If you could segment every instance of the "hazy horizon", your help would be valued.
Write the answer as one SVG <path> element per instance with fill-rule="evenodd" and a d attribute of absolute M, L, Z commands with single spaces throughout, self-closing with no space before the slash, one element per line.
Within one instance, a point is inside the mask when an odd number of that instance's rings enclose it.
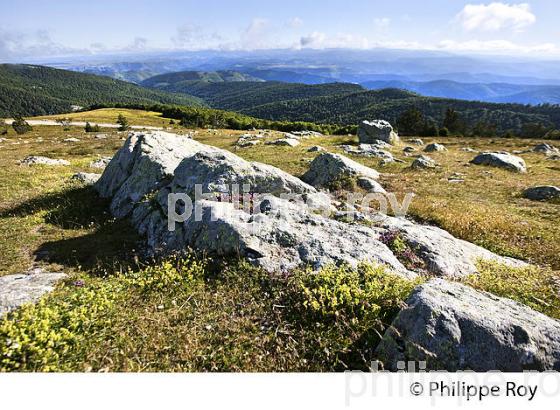
<path fill-rule="evenodd" d="M 154 4 L 144 0 L 138 1 L 126 0 L 114 3 L 104 0 L 87 4 L 68 1 L 27 1 L 1 0 L 5 18 L 0 33 L 0 62 L 18 62 L 47 60 L 55 58 L 70 60 L 79 57 L 148 56 L 158 53 L 186 52 L 208 50 L 220 52 L 232 51 L 311 50 L 341 49 L 352 50 L 395 50 L 436 51 L 464 55 L 496 55 L 520 58 L 560 60 L 560 46 L 555 41 L 560 33 L 555 21 L 560 9 L 558 3 L 541 0 L 518 2 L 479 2 L 461 0 L 452 2 L 429 0 L 421 3 L 410 0 L 390 2 L 359 0 L 351 3 L 334 0 L 324 1 L 318 11 L 316 2 L 288 0 L 281 5 L 247 0 L 234 4 L 219 0 L 211 0 L 206 2 L 166 0 Z"/>

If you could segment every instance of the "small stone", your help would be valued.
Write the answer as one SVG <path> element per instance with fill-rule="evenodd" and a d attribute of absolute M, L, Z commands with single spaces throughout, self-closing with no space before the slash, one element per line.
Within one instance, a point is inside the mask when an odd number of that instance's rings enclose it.
<path fill-rule="evenodd" d="M 532 200 L 543 201 L 560 198 L 560 188 L 555 186 L 537 186 L 535 187 L 527 188 L 523 193 L 523 197 Z"/>
<path fill-rule="evenodd" d="M 53 159 L 45 157 L 39 156 L 29 156 L 20 161 L 20 165 L 35 165 L 58 166 L 67 166 L 71 164 L 67 160 L 59 159 Z"/>
<path fill-rule="evenodd" d="M 424 148 L 424 152 L 438 152 L 447 151 L 447 148 L 444 146 L 440 144 L 436 143 L 433 143 L 428 145 Z"/>

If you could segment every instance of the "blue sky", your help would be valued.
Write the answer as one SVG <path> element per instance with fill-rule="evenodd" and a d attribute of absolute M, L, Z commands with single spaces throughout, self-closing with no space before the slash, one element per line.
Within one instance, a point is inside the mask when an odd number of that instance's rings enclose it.
<path fill-rule="evenodd" d="M 391 1 L 363 0 L 324 0 L 320 1 L 300 0 L 267 1 L 241 0 L 233 1 L 217 0 L 195 1 L 163 0 L 158 1 L 138 0 L 109 1 L 105 0 L 41 0 L 0 0 L 0 8 L 3 17 L 0 29 L 0 60 L 13 61 L 26 57 L 45 57 L 57 55 L 119 53 L 179 49 L 186 50 L 201 49 L 246 50 L 277 48 L 373 48 L 378 47 L 439 50 L 460 52 L 493 53 L 519 55 L 560 56 L 560 27 L 557 23 L 560 12 L 560 2 L 552 0 L 539 0 L 516 2 L 494 2 L 451 0 L 395 0 Z"/>

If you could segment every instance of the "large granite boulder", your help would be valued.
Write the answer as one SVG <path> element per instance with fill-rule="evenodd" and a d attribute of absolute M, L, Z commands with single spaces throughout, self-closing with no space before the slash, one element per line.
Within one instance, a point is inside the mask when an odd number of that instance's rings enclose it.
<path fill-rule="evenodd" d="M 523 197 L 527 198 L 527 199 L 540 201 L 545 200 L 557 199 L 560 198 L 560 188 L 555 186 L 537 186 L 535 187 L 531 187 L 526 189 L 523 193 Z"/>
<path fill-rule="evenodd" d="M 379 173 L 375 170 L 358 163 L 340 154 L 326 153 L 322 153 L 311 162 L 309 170 L 302 176 L 303 180 L 316 187 L 324 187 L 344 177 L 353 177 L 351 178 L 364 177 L 374 179 L 379 179 Z"/>
<path fill-rule="evenodd" d="M 376 349 L 376 354 L 388 370 L 396 371 L 398 362 L 425 361 L 428 370 L 445 370 L 449 371 L 470 370 L 482 372 L 494 370 L 510 372 L 520 372 L 526 370 L 560 370 L 560 322 L 544 315 L 514 301 L 478 291 L 464 285 L 439 279 L 434 279 L 414 289 L 405 306 L 397 316 Z"/>
<path fill-rule="evenodd" d="M 359 124 L 358 131 L 358 136 L 360 143 L 372 144 L 379 140 L 390 144 L 394 144 L 399 141 L 399 137 L 394 131 L 390 123 L 384 120 L 375 120 L 373 121 L 363 121 Z"/>
<path fill-rule="evenodd" d="M 517 156 L 504 152 L 485 152 L 478 155 L 472 160 L 470 162 L 476 165 L 483 165 L 501 168 L 504 169 L 515 172 L 525 173 L 527 171 L 525 161 L 521 158 Z"/>
<path fill-rule="evenodd" d="M 36 269 L 29 272 L 4 276 L 0 276 L 0 318 L 7 313 L 26 303 L 35 302 L 44 294 L 53 290 L 56 283 L 66 277 L 66 274 L 59 272 L 46 272 L 40 269 Z"/>
<path fill-rule="evenodd" d="M 357 224 L 343 223 L 314 213 L 303 203 L 293 202 L 273 196 L 264 196 L 259 202 L 259 208 L 252 214 L 236 208 L 230 202 L 199 201 L 201 218 L 190 217 L 182 223 L 178 223 L 173 231 L 167 230 L 167 217 L 152 207 L 149 213 L 134 215 L 133 220 L 141 233 L 147 236 L 151 249 L 181 250 L 188 246 L 215 255 L 246 258 L 252 263 L 270 272 L 287 272 L 301 266 L 309 266 L 315 269 L 331 264 L 348 264 L 355 267 L 361 262 L 379 263 L 387 266 L 398 274 L 407 277 L 415 277 L 414 273 L 406 269 L 386 245 L 377 239 L 382 231 Z"/>

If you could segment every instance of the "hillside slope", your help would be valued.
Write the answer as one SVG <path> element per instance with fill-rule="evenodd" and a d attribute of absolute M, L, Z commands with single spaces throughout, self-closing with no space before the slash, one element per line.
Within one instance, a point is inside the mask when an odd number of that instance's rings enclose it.
<path fill-rule="evenodd" d="M 203 105 L 202 101 L 192 96 L 166 93 L 162 91 L 148 89 L 129 83 L 109 78 L 33 65 L 21 65 L 1 64 L 0 69 L 0 117 L 19 115 L 29 116 L 55 114 L 72 111 L 72 106 L 89 106 L 95 104 L 149 104 L 158 103 L 188 105 Z"/>
<path fill-rule="evenodd" d="M 287 83 L 272 81 L 268 82 L 256 81 L 210 81 L 207 76 L 205 80 L 185 80 L 185 78 L 200 78 L 204 75 L 194 72 L 185 72 L 161 75 L 151 78 L 141 83 L 141 85 L 171 92 L 193 95 L 202 99 L 215 108 L 238 111 L 266 104 L 296 100 L 300 100 L 324 96 L 341 96 L 364 91 L 364 88 L 359 85 L 347 83 L 333 83 L 314 85 L 310 85 L 298 83 Z M 246 74 L 236 73 L 241 76 L 246 76 Z"/>
<path fill-rule="evenodd" d="M 537 123 L 547 127 L 560 127 L 560 107 L 554 106 L 528 106 L 516 104 L 503 104 L 428 97 L 424 97 L 407 91 L 395 89 L 373 90 L 346 95 L 314 97 L 303 100 L 283 101 L 255 106 L 250 106 L 239 111 L 245 114 L 266 119 L 273 119 L 279 121 L 309 121 L 323 123 L 354 124 L 364 119 L 381 118 L 394 123 L 401 114 L 412 108 L 417 108 L 429 119 L 441 125 L 447 107 L 455 109 L 466 123 L 471 126 L 480 123 L 495 125 L 498 132 L 504 132 L 510 130 L 519 132 L 524 124 Z"/>

